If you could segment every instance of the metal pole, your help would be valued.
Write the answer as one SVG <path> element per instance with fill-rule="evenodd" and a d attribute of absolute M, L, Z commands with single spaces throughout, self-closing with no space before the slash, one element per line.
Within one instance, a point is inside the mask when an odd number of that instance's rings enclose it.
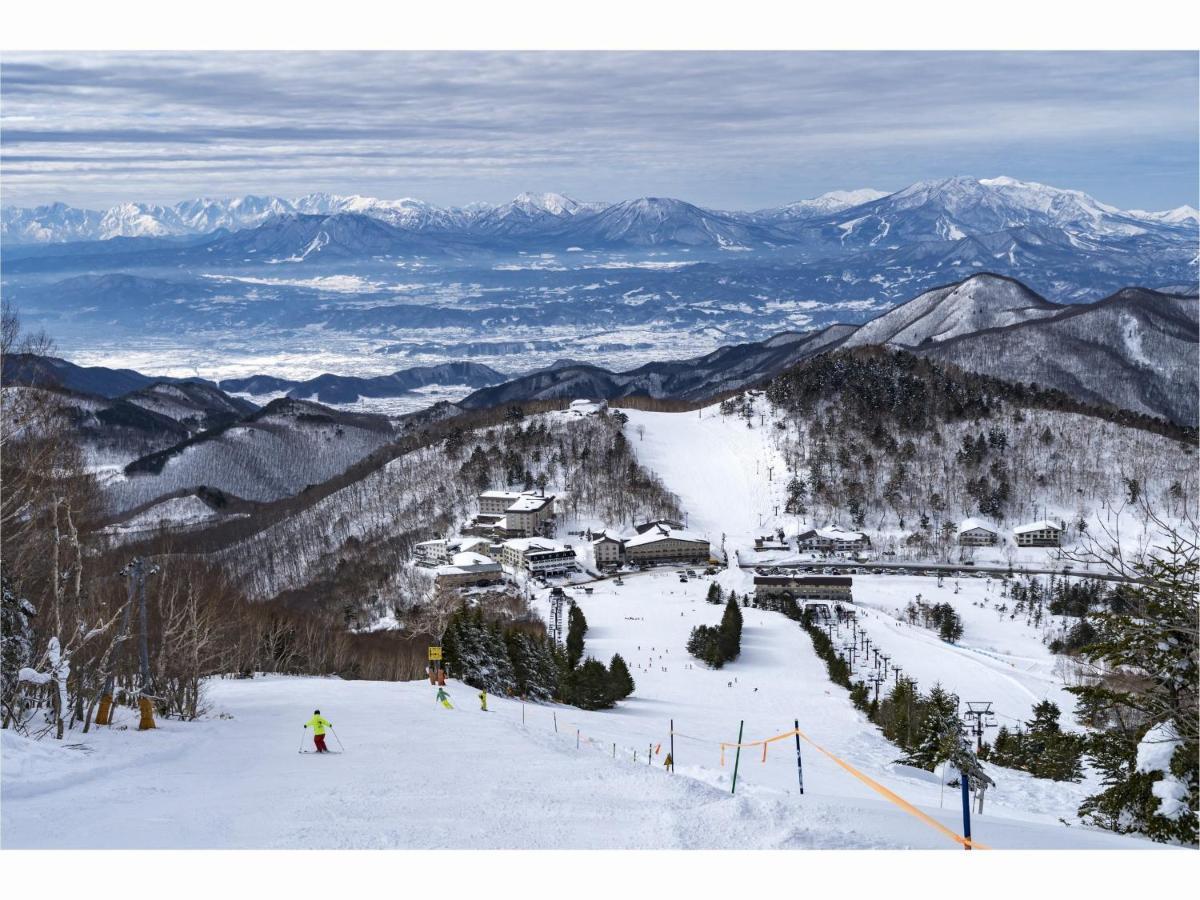
<path fill-rule="evenodd" d="M 963 823 L 964 837 L 967 842 L 964 847 L 968 852 L 971 848 L 970 797 L 969 786 L 969 776 L 964 772 L 960 772 L 960 777 L 963 812 Z"/>
<path fill-rule="evenodd" d="M 674 772 L 675 762 L 674 737 L 673 718 L 670 721 L 670 754 L 672 763 L 671 768 L 671 772 Z"/>
<path fill-rule="evenodd" d="M 804 794 L 803 772 L 802 768 L 801 745 L 798 724 L 798 720 L 794 720 L 794 725 L 796 733 L 795 736 L 799 789 L 800 795 Z"/>
<path fill-rule="evenodd" d="M 738 771 L 738 766 L 740 759 L 740 752 L 742 740 L 744 724 L 744 720 L 740 720 L 739 726 L 738 745 L 736 749 L 734 770 L 732 779 L 731 794 L 735 793 L 736 789 L 736 783 Z"/>
<path fill-rule="evenodd" d="M 556 711 L 552 712 L 554 723 L 554 727 L 555 733 L 558 733 L 556 713 Z"/>

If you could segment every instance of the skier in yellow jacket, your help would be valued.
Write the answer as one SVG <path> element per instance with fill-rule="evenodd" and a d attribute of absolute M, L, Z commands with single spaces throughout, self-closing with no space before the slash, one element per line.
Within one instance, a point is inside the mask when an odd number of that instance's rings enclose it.
<path fill-rule="evenodd" d="M 320 715 L 320 710 L 314 710 L 313 717 L 303 726 L 307 729 L 312 727 L 314 736 L 314 741 L 317 753 L 330 752 L 325 744 L 325 737 L 326 729 L 332 728 L 332 723 Z"/>

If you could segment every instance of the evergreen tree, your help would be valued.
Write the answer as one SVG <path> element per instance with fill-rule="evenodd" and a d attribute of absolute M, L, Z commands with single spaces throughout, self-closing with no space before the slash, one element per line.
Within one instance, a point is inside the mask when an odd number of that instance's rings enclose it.
<path fill-rule="evenodd" d="M 719 629 L 718 644 L 723 661 L 731 661 L 737 658 L 740 652 L 740 642 L 743 620 L 741 611 L 736 602 L 735 596 L 732 592 L 727 601 L 726 606 Z"/>
<path fill-rule="evenodd" d="M 512 630 L 508 634 L 509 655 L 512 660 L 519 694 L 533 701 L 548 701 L 560 695 L 560 671 L 565 665 L 565 659 L 560 660 L 561 653 L 546 636 L 537 637 Z"/>
<path fill-rule="evenodd" d="M 0 656 L 0 696 L 7 716 L 17 685 L 17 676 L 21 667 L 32 666 L 34 654 L 32 621 L 37 609 L 27 600 L 19 596 L 2 563 L 0 563 Z"/>
<path fill-rule="evenodd" d="M 608 669 L 600 662 L 589 656 L 579 667 L 572 670 L 565 680 L 564 695 L 568 702 L 582 709 L 591 710 L 610 708 L 614 705 L 614 689 L 611 683 Z"/>
<path fill-rule="evenodd" d="M 904 763 L 932 771 L 936 769 L 937 764 L 951 758 L 955 754 L 964 731 L 957 709 L 958 705 L 957 698 L 945 691 L 939 684 L 935 684 L 928 696 L 921 704 L 923 717 L 919 731 L 914 740 L 914 745 L 903 758 Z"/>
<path fill-rule="evenodd" d="M 960 722 L 960 726 L 955 735 L 948 740 L 949 750 L 945 760 L 960 774 L 965 774 L 968 778 L 968 786 L 977 790 L 995 784 L 994 780 L 985 772 L 978 758 L 970 737 L 962 727 Z"/>
<path fill-rule="evenodd" d="M 1131 566 L 1138 583 L 1125 586 L 1117 610 L 1090 611 L 1088 618 L 1098 632 L 1095 640 L 1080 653 L 1099 673 L 1086 684 L 1067 688 L 1079 698 L 1080 719 L 1104 729 L 1089 738 L 1087 753 L 1102 774 L 1105 790 L 1086 799 L 1078 812 L 1085 821 L 1119 831 L 1140 831 L 1155 840 L 1197 843 L 1198 773 L 1200 758 L 1197 735 L 1200 724 L 1197 708 L 1198 656 L 1197 620 L 1200 613 L 1200 561 L 1195 543 L 1176 536 L 1155 555 Z M 1151 729 L 1169 728 L 1180 738 L 1170 758 L 1169 772 L 1142 771 L 1138 764 L 1139 745 Z M 1164 805 L 1155 793 L 1157 783 L 1169 777 L 1173 786 L 1164 790 L 1183 792 L 1182 803 Z"/>
<path fill-rule="evenodd" d="M 614 654 L 610 663 L 609 670 L 610 683 L 614 694 L 614 699 L 623 699 L 631 695 L 635 689 L 635 683 L 626 663 L 620 654 Z"/>
<path fill-rule="evenodd" d="M 566 642 L 568 668 L 575 669 L 583 655 L 584 645 L 584 637 L 588 627 L 583 611 L 575 604 L 571 604 L 568 615 L 568 628 Z"/>
<path fill-rule="evenodd" d="M 715 582 L 711 582 L 706 595 L 706 602 L 717 604 L 722 603 L 722 592 L 721 587 Z"/>
<path fill-rule="evenodd" d="M 919 727 L 921 716 L 921 703 L 911 682 L 906 679 L 896 683 L 880 704 L 877 720 L 886 738 L 903 749 L 908 749 L 910 735 L 915 739 L 919 734 Z"/>
<path fill-rule="evenodd" d="M 721 668 L 725 661 L 721 651 L 719 629 L 704 624 L 693 628 L 688 640 L 687 647 L 689 653 L 696 658 L 716 669 Z"/>
<path fill-rule="evenodd" d="M 950 643 L 955 643 L 963 635 L 963 626 L 960 618 L 953 609 L 948 609 L 942 617 L 938 627 L 939 637 L 944 641 Z"/>

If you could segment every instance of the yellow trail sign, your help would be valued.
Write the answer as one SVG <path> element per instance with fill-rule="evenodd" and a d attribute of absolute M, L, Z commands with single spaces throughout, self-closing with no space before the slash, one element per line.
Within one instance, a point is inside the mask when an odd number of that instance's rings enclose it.
<path fill-rule="evenodd" d="M 442 661 L 442 648 L 439 646 L 432 646 L 428 648 L 428 657 L 429 661 Z"/>

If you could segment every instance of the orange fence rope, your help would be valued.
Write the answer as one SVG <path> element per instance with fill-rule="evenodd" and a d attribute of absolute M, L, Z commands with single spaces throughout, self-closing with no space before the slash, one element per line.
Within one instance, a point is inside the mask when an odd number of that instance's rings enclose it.
<path fill-rule="evenodd" d="M 726 748 L 745 748 L 762 745 L 763 750 L 762 761 L 766 762 L 767 748 L 770 743 L 792 737 L 798 736 L 856 778 L 907 813 L 919 819 L 958 843 L 973 849 L 992 849 L 973 839 L 968 840 L 920 810 L 894 792 L 869 777 L 818 744 L 802 731 L 792 730 L 784 733 L 760 740 L 739 743 L 735 742 L 721 742 L 721 765 L 724 765 L 724 752 Z"/>

